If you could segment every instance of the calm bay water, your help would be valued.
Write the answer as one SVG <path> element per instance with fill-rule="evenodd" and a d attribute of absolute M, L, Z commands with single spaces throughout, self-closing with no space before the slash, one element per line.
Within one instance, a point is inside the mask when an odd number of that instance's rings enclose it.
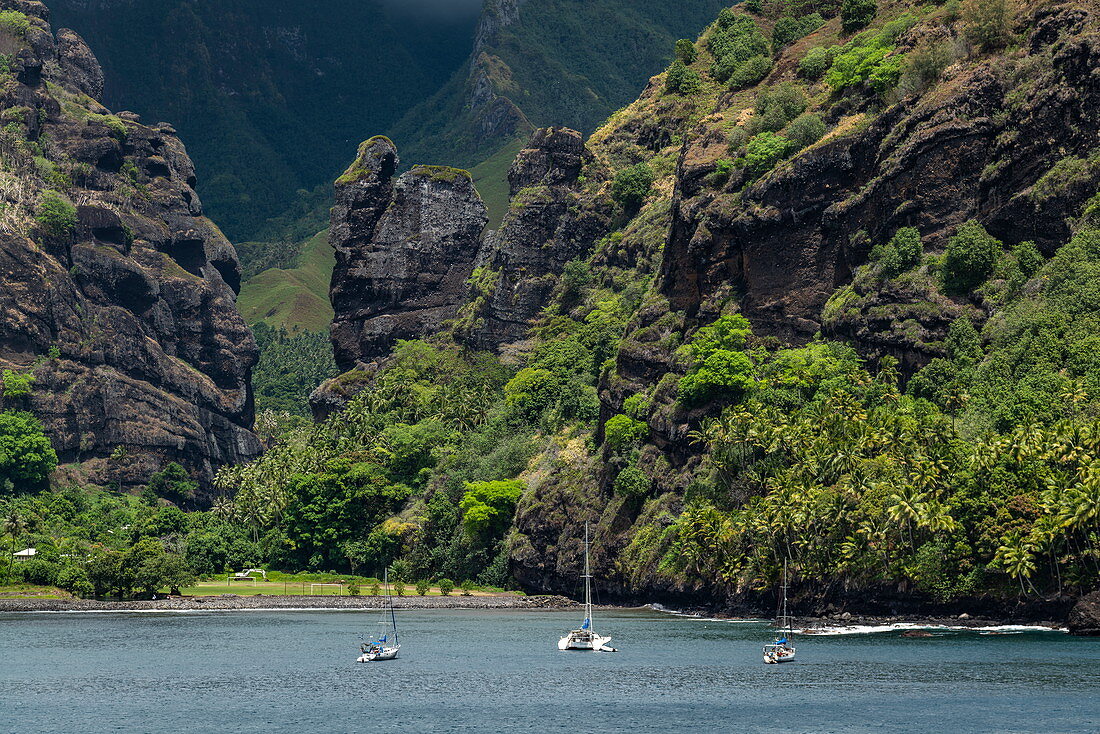
<path fill-rule="evenodd" d="M 1100 732 L 1100 642 L 1049 632 L 997 635 L 953 631 L 928 639 L 904 639 L 895 633 L 798 638 L 799 661 L 777 666 L 762 665 L 758 649 L 769 633 L 766 624 L 704 621 L 651 612 L 604 612 L 597 629 L 613 635 L 618 654 L 563 653 L 554 648 L 559 635 L 579 620 L 570 612 L 432 610 L 399 612 L 403 656 L 393 663 L 355 664 L 359 634 L 374 632 L 375 612 L 280 612 L 0 615 L 0 731 L 24 734 L 90 732 L 302 732 L 846 732 Z"/>

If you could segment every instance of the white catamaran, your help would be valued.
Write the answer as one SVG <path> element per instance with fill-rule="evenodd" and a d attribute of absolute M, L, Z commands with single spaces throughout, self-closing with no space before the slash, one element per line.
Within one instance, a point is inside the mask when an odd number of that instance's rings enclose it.
<path fill-rule="evenodd" d="M 388 568 L 384 573 L 384 581 L 386 605 L 383 609 L 382 618 L 379 624 L 383 626 L 382 632 L 361 645 L 361 655 L 356 662 L 371 662 L 397 659 L 400 648 L 394 610 L 389 592 L 388 581 Z M 385 629 L 388 625 L 389 629 Z"/>
<path fill-rule="evenodd" d="M 784 561 L 782 591 L 782 598 L 779 615 L 776 622 L 777 633 L 774 643 L 763 646 L 763 663 L 772 664 L 793 661 L 796 653 L 795 648 L 790 641 L 793 635 L 793 628 L 790 615 L 788 613 L 787 590 L 787 564 L 785 559 Z"/>
<path fill-rule="evenodd" d="M 601 651 L 608 652 L 617 651 L 609 645 L 612 637 L 599 635 L 593 630 L 592 619 L 591 582 L 592 576 L 590 571 L 589 550 L 589 529 L 586 521 L 585 530 L 585 564 L 583 577 L 585 584 L 585 607 L 584 620 L 580 628 L 570 632 L 559 640 L 558 646 L 559 650 Z"/>

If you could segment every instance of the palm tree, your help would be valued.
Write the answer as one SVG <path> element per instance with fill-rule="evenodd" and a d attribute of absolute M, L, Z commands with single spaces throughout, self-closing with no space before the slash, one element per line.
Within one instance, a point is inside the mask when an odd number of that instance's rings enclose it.
<path fill-rule="evenodd" d="M 911 526 L 925 516 L 927 495 L 911 485 L 906 484 L 888 498 L 887 514 L 890 520 L 904 525 L 907 531 L 911 550 L 915 552 L 915 544 Z"/>
<path fill-rule="evenodd" d="M 1033 591 L 1036 590 L 1029 579 L 1036 568 L 1034 558 L 1033 547 L 1025 536 L 1018 533 L 1014 533 L 1004 539 L 1004 543 L 997 549 L 994 560 L 1004 567 L 1011 577 L 1019 581 L 1022 594 L 1027 594 L 1024 585 L 1025 579 Z"/>

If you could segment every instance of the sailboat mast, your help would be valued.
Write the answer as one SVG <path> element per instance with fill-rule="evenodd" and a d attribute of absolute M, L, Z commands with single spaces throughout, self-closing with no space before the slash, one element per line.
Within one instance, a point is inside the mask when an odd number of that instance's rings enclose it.
<path fill-rule="evenodd" d="M 589 525 L 586 520 L 585 529 L 585 567 L 584 571 L 585 587 L 585 617 L 589 624 L 589 629 L 592 629 L 591 580 L 589 555 Z"/>
<path fill-rule="evenodd" d="M 788 613 L 788 586 L 787 563 L 787 559 L 784 559 L 782 590 L 782 616 L 780 621 L 782 626 L 789 632 L 791 631 L 790 617 Z"/>

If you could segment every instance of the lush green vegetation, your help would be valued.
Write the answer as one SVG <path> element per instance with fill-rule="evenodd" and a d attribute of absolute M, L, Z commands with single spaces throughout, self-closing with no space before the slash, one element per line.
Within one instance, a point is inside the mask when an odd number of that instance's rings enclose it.
<path fill-rule="evenodd" d="M 282 267 L 269 268 L 251 277 L 243 283 L 237 306 L 248 323 L 253 324 L 263 322 L 277 329 L 281 327 L 292 333 L 301 331 L 316 332 L 327 330 L 333 318 L 332 308 L 328 298 L 328 291 L 335 260 L 334 253 L 328 243 L 328 229 L 319 231 L 301 245 L 282 250 L 280 257 L 289 257 Z M 255 270 L 262 261 L 251 258 L 245 262 L 250 270 Z M 255 254 L 261 243 L 246 248 L 245 253 Z"/>
<path fill-rule="evenodd" d="M 786 557 L 804 577 L 870 585 L 903 582 L 944 600 L 985 592 L 1005 594 L 1088 590 L 1100 579 L 1100 480 L 1092 461 L 1100 434 L 1097 413 L 1100 366 L 1095 357 L 1096 279 L 1100 265 L 1100 232 L 1083 231 L 1042 266 L 1030 244 L 1010 253 L 974 223 L 966 223 L 948 248 L 981 252 L 979 271 L 1002 275 L 996 296 L 1002 304 L 979 333 L 969 318 L 960 318 L 949 331 L 944 359 L 933 360 L 902 391 L 893 362 L 886 359 L 875 373 L 847 346 L 825 342 L 776 351 L 750 349 L 746 356 L 754 366 L 751 378 L 724 391 L 733 404 L 693 435 L 709 452 L 709 471 L 693 488 L 684 515 L 653 544 L 663 551 L 652 556 L 660 572 L 741 587 L 771 582 Z M 901 229 L 870 267 L 907 270 L 921 260 L 919 234 Z M 944 288 L 959 288 L 955 270 L 944 259 Z"/>
<path fill-rule="evenodd" d="M 252 327 L 260 353 L 260 359 L 253 372 L 253 387 L 258 411 L 268 410 L 281 411 L 300 416 L 309 416 L 308 395 L 325 380 L 335 376 L 338 372 L 333 356 L 328 332 L 307 332 L 290 335 L 283 327 L 277 330 L 261 322 Z"/>
<path fill-rule="evenodd" d="M 57 456 L 48 438 L 44 435 L 40 422 L 29 412 L 0 411 L 0 496 L 16 491 L 26 491 L 46 487 L 50 472 L 57 466 Z M 5 402 L 12 396 L 5 388 Z"/>
<path fill-rule="evenodd" d="M 272 447 L 259 461 L 221 471 L 219 485 L 238 491 L 223 507 L 247 526 L 261 546 L 283 548 L 279 564 L 303 569 L 377 567 L 399 560 L 409 565 L 411 576 L 474 579 L 502 587 L 507 581 L 506 535 L 517 502 L 524 489 L 523 472 L 550 435 L 594 427 L 600 409 L 594 385 L 605 362 L 614 354 L 632 306 L 622 297 L 584 286 L 585 317 L 557 315 L 540 328 L 541 342 L 522 369 L 507 368 L 491 355 L 467 352 L 445 342 L 401 342 L 390 360 L 342 414 L 319 426 L 287 424 L 271 429 Z"/>

